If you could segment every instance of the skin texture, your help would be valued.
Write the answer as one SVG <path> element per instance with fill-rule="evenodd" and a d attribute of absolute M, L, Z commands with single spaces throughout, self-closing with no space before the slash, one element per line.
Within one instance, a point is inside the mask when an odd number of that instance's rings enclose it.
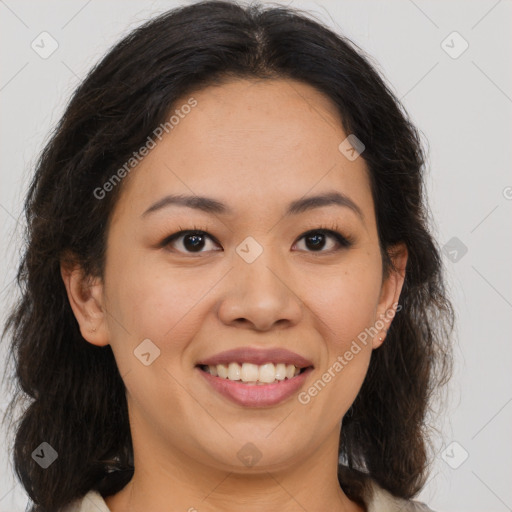
<path fill-rule="evenodd" d="M 83 277 L 80 267 L 61 268 L 69 299 L 84 338 L 95 346 L 111 345 L 126 388 L 134 451 L 135 474 L 127 487 L 105 500 L 112 512 L 149 510 L 248 511 L 336 510 L 353 511 L 363 510 L 345 496 L 337 480 L 337 450 L 342 418 L 357 395 L 366 374 L 372 351 L 379 347 L 391 320 L 384 315 L 397 303 L 403 283 L 407 254 L 405 246 L 398 246 L 394 262 L 400 270 L 383 279 L 374 208 L 366 165 L 362 157 L 350 162 L 337 147 L 346 137 L 333 103 L 314 88 L 296 81 L 282 80 L 238 80 L 193 93 L 197 104 L 126 178 L 109 226 L 104 279 Z M 314 369 L 301 392 L 309 387 L 345 353 L 358 335 L 384 317 L 384 326 L 308 405 L 301 404 L 295 395 L 274 407 L 246 408 L 227 401 L 206 383 L 195 366 L 199 360 L 236 347 L 287 348 L 313 361 Z M 153 203 L 170 193 L 213 197 L 231 207 L 233 215 L 212 214 L 185 207 L 171 206 L 140 217 Z M 364 220 L 347 207 L 329 205 L 287 217 L 283 215 L 290 201 L 335 190 L 349 196 L 362 210 Z M 354 244 L 346 249 L 329 235 L 318 250 L 306 245 L 305 231 L 329 228 L 336 222 L 342 235 L 354 237 Z M 201 251 L 192 253 L 182 237 L 162 248 L 158 243 L 181 230 L 201 229 L 209 234 Z M 159 348 L 161 355 L 146 367 L 132 351 L 147 337 Z M 235 250 L 250 235 L 264 250 L 250 265 Z M 256 446 L 262 458 L 252 467 L 245 466 L 236 454 L 248 442 Z M 185 104 L 189 96 L 175 103 Z"/>

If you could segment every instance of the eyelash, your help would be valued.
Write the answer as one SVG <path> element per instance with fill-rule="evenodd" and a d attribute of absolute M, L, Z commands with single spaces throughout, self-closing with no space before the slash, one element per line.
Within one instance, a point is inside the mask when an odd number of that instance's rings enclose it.
<path fill-rule="evenodd" d="M 309 230 L 301 235 L 298 239 L 298 241 L 315 234 L 320 233 L 333 237 L 338 243 L 340 247 L 326 251 L 322 250 L 318 251 L 305 251 L 313 254 L 317 253 L 319 254 L 326 253 L 328 254 L 349 248 L 354 244 L 355 240 L 351 236 L 342 234 L 338 225 L 335 223 L 328 226 L 322 225 L 315 229 Z M 205 235 L 219 245 L 215 238 L 208 234 L 205 227 L 193 225 L 193 229 L 184 229 L 180 226 L 178 227 L 179 231 L 165 238 L 159 245 L 159 247 L 164 248 L 176 240 L 186 235 L 198 234 L 199 235 Z M 200 254 L 203 250 L 196 253 L 192 252 L 177 251 L 180 253 L 185 254 Z"/>

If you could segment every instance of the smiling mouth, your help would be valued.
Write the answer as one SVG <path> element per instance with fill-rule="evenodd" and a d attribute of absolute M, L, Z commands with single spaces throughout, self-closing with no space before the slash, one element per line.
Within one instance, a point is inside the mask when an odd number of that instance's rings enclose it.
<path fill-rule="evenodd" d="M 224 380 L 233 381 L 237 381 L 242 384 L 253 385 L 266 385 L 278 383 L 290 380 L 303 373 L 313 366 L 303 367 L 298 367 L 292 364 L 276 363 L 269 363 L 258 365 L 251 363 L 245 363 L 232 362 L 228 364 L 206 365 L 196 365 L 200 370 L 213 376 Z"/>

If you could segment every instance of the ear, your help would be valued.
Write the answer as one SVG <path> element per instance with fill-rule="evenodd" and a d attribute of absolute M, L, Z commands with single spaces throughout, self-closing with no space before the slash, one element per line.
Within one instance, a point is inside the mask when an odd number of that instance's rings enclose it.
<path fill-rule="evenodd" d="M 376 313 L 375 326 L 376 333 L 373 338 L 372 345 L 374 349 L 380 347 L 384 340 L 396 312 L 401 291 L 404 284 L 408 253 L 405 243 L 401 242 L 391 247 L 388 252 L 395 268 L 389 270 L 389 275 L 383 277 L 383 281 L 381 289 L 381 293 Z"/>
<path fill-rule="evenodd" d="M 106 319 L 106 310 L 103 303 L 103 284 L 100 278 L 94 278 L 90 276 L 85 276 L 82 267 L 69 258 L 61 260 L 60 268 L 62 278 L 64 282 L 71 307 L 79 325 L 82 336 L 91 344 L 99 346 L 104 346 L 109 344 L 109 336 Z"/>

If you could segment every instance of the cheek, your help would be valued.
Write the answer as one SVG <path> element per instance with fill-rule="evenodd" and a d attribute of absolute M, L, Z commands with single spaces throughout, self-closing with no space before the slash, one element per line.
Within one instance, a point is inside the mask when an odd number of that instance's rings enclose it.
<path fill-rule="evenodd" d="M 169 270 L 159 266 L 149 264 L 139 257 L 127 256 L 120 265 L 111 267 L 108 281 L 109 297 L 113 306 L 126 329 L 131 332 L 148 337 L 152 335 L 157 338 L 161 338 L 176 325 L 181 318 L 186 318 L 187 313 L 195 306 L 207 289 L 206 284 L 193 273 L 188 273 L 182 269 Z"/>
<path fill-rule="evenodd" d="M 314 276 L 311 281 L 312 285 L 306 295 L 308 304 L 319 320 L 318 326 L 328 343 L 328 348 L 332 357 L 345 351 L 358 336 L 373 325 L 380 292 L 380 283 L 381 277 L 378 266 L 368 258 L 364 260 L 360 258 L 359 263 L 334 270 L 328 274 Z"/>
<path fill-rule="evenodd" d="M 165 271 L 155 265 L 144 264 L 142 260 L 131 256 L 124 259 L 120 265 L 107 268 L 107 295 L 109 299 L 108 324 L 111 336 L 111 345 L 121 376 L 129 376 L 125 384 L 131 396 L 142 403 L 144 396 L 150 396 L 157 389 L 168 394 L 159 396 L 162 400 L 172 402 L 173 398 L 177 400 L 181 388 L 168 372 L 172 365 L 174 371 L 180 372 L 180 360 L 184 354 L 187 346 L 201 325 L 198 315 L 201 309 L 198 305 L 213 284 L 195 274 L 181 270 Z M 145 361 L 143 354 L 149 353 Z"/>
<path fill-rule="evenodd" d="M 315 286 L 309 288 L 308 305 L 314 313 L 313 318 L 317 319 L 315 328 L 321 333 L 325 343 L 325 355 L 322 359 L 321 366 L 317 379 L 303 397 L 304 402 L 311 400 L 312 411 L 318 407 L 317 414 L 332 421 L 339 420 L 346 412 L 355 399 L 365 378 L 372 353 L 371 337 L 369 328 L 373 325 L 380 291 L 380 269 L 374 258 L 365 257 L 359 254 L 355 259 L 357 263 L 333 270 L 329 275 L 316 275 L 311 281 Z"/>

